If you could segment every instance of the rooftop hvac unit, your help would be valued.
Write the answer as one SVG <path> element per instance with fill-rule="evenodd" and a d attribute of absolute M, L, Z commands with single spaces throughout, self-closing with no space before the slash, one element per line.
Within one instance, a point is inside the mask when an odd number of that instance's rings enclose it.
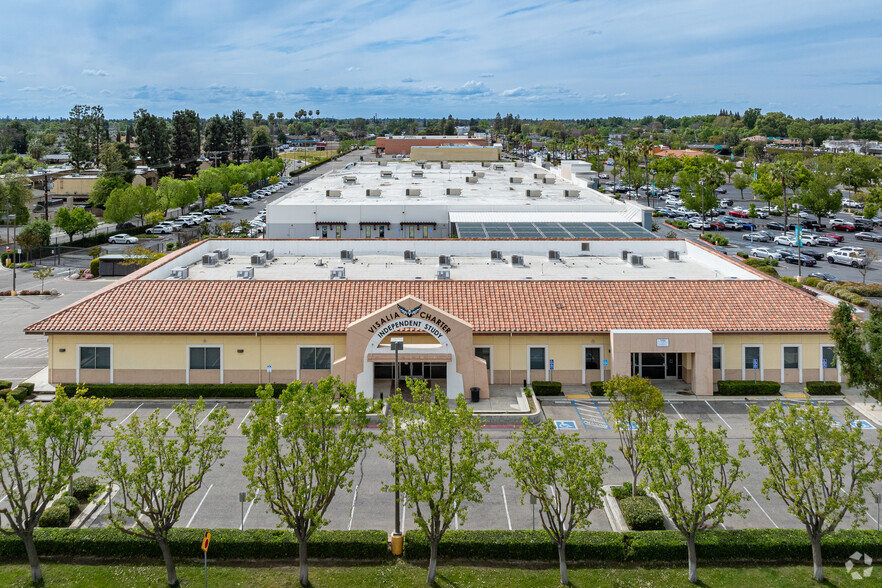
<path fill-rule="evenodd" d="M 254 275 L 254 268 L 249 266 L 242 269 L 236 271 L 236 275 L 237 279 L 243 279 L 248 280 L 253 279 Z"/>
<path fill-rule="evenodd" d="M 448 162 L 442 161 L 440 164 L 441 169 L 450 169 L 450 165 Z"/>
<path fill-rule="evenodd" d="M 445 193 L 449 196 L 460 196 L 462 192 L 463 191 L 459 188 L 447 188 Z"/>
<path fill-rule="evenodd" d="M 448 266 L 448 268 L 451 264 L 451 256 L 447 255 L 440 255 L 439 258 L 439 266 Z"/>
<path fill-rule="evenodd" d="M 449 269 L 441 269 L 436 272 L 436 279 L 439 280 L 450 280 L 451 278 L 451 273 Z"/>
<path fill-rule="evenodd" d="M 369 197 L 380 197 L 381 195 L 381 190 L 379 189 L 367 189 L 366 192 L 366 196 Z"/>
<path fill-rule="evenodd" d="M 341 261 L 348 261 L 350 262 L 354 260 L 353 250 L 341 250 L 340 253 L 340 257 Z"/>
<path fill-rule="evenodd" d="M 552 261 L 560 261 L 560 251 L 554 250 L 549 250 L 548 253 L 548 259 Z"/>
<path fill-rule="evenodd" d="M 481 171 L 472 170 L 472 176 L 475 177 L 484 177 L 485 175 L 485 173 Z"/>
<path fill-rule="evenodd" d="M 217 254 L 219 260 L 225 260 L 229 259 L 229 250 L 228 248 L 225 248 L 221 249 L 217 249 L 213 251 Z"/>
<path fill-rule="evenodd" d="M 473 184 L 478 182 L 478 177 L 474 176 L 469 176 L 465 178 L 467 183 L 471 183 Z"/>
<path fill-rule="evenodd" d="M 481 162 L 482 167 L 490 167 L 490 163 L 488 162 Z"/>
<path fill-rule="evenodd" d="M 345 267 L 338 267 L 330 269 L 330 280 L 345 280 Z"/>
<path fill-rule="evenodd" d="M 540 190 L 526 190 L 526 196 L 529 198 L 537 198 L 541 197 L 542 191 Z"/>
<path fill-rule="evenodd" d="M 381 170 L 381 177 L 384 178 L 391 178 L 393 174 L 391 170 Z"/>
<path fill-rule="evenodd" d="M 421 194 L 421 189 L 412 188 L 408 188 L 407 190 L 406 188 L 406 196 L 415 197 L 419 197 Z"/>
<path fill-rule="evenodd" d="M 420 178 L 424 177 L 424 173 L 421 168 L 420 170 L 412 170 L 411 175 L 411 176 L 416 178 Z"/>
<path fill-rule="evenodd" d="M 381 160 L 377 162 L 378 166 L 385 166 L 387 165 L 386 161 Z M 378 156 L 379 158 L 379 155 Z"/>
<path fill-rule="evenodd" d="M 524 178 L 518 177 L 510 177 L 508 181 L 512 184 L 518 184 L 522 183 L 523 179 Z"/>
<path fill-rule="evenodd" d="M 630 264 L 636 267 L 643 267 L 643 259 L 644 259 L 642 255 L 631 254 L 629 257 Z"/>
<path fill-rule="evenodd" d="M 543 179 L 543 183 L 546 184 L 554 184 L 555 182 L 555 178 L 551 177 L 544 177 Z"/>
<path fill-rule="evenodd" d="M 267 257 L 265 251 L 260 253 L 251 255 L 251 266 L 261 267 L 266 264 Z"/>
<path fill-rule="evenodd" d="M 357 180 L 357 176 L 344 176 L 343 180 L 345 184 L 356 184 Z"/>
<path fill-rule="evenodd" d="M 171 270 L 171 277 L 179 279 L 187 279 L 189 272 L 189 267 L 178 267 Z"/>
<path fill-rule="evenodd" d="M 503 171 L 504 169 L 504 165 L 500 164 L 495 164 L 492 168 L 496 171 Z"/>
<path fill-rule="evenodd" d="M 512 255 L 511 258 L 511 262 L 512 266 L 517 267 L 524 267 L 524 257 L 521 255 Z"/>
<path fill-rule="evenodd" d="M 415 261 L 416 259 L 416 252 L 413 250 L 405 250 L 404 253 L 404 260 L 407 261 Z"/>
<path fill-rule="evenodd" d="M 675 261 L 679 261 L 679 252 L 674 250 L 668 250 L 667 253 L 667 259 L 670 260 Z"/>
<path fill-rule="evenodd" d="M 326 197 L 331 198 L 339 198 L 342 196 L 342 192 L 339 190 L 333 190 L 329 189 L 325 191 L 326 193 Z"/>
<path fill-rule="evenodd" d="M 533 176 L 534 179 L 543 179 L 545 178 L 545 174 L 543 173 L 534 173 Z"/>
<path fill-rule="evenodd" d="M 581 250 L 582 252 L 586 252 L 590 251 L 590 243 L 584 242 L 582 243 L 581 244 Z"/>
<path fill-rule="evenodd" d="M 274 259 L 274 249 L 271 249 L 267 250 L 262 250 L 259 252 L 265 254 L 266 260 L 269 261 Z"/>
<path fill-rule="evenodd" d="M 524 162 L 518 161 L 516 161 L 514 165 L 515 165 L 516 168 L 519 168 L 524 167 Z"/>
<path fill-rule="evenodd" d="M 631 253 L 631 251 L 623 250 L 621 253 L 621 259 L 624 261 L 628 261 L 628 257 Z"/>
<path fill-rule="evenodd" d="M 202 262 L 204 266 L 213 266 L 217 265 L 218 261 L 218 257 L 217 253 L 211 253 L 207 254 L 203 254 L 202 258 Z"/>
<path fill-rule="evenodd" d="M 497 250 L 491 250 L 490 257 L 491 261 L 502 261 L 503 257 L 501 251 Z"/>
<path fill-rule="evenodd" d="M 579 198 L 580 196 L 580 191 L 578 190 L 564 190 L 564 197 L 567 198 Z"/>

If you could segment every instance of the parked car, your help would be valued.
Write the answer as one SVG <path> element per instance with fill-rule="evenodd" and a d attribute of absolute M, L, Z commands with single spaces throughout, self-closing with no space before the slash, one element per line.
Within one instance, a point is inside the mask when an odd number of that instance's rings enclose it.
<path fill-rule="evenodd" d="M 821 236 L 830 238 L 835 240 L 840 243 L 844 241 L 846 236 L 834 233 L 825 233 Z"/>
<path fill-rule="evenodd" d="M 145 233 L 150 234 L 168 234 L 174 232 L 170 225 L 157 225 L 146 229 Z"/>
<path fill-rule="evenodd" d="M 732 199 L 726 198 L 724 198 L 719 200 L 719 203 L 722 208 L 731 207 L 734 203 Z"/>
<path fill-rule="evenodd" d="M 745 210 L 734 209 L 728 212 L 728 214 L 733 217 L 742 218 L 748 218 L 748 214 Z"/>
<path fill-rule="evenodd" d="M 716 220 L 709 223 L 709 229 L 714 230 L 719 230 L 721 231 L 726 229 L 725 224 L 720 221 Z"/>
<path fill-rule="evenodd" d="M 827 261 L 832 264 L 837 263 L 850 266 L 856 268 L 865 266 L 867 262 L 865 257 L 854 251 L 845 251 L 837 249 L 832 251 L 827 254 Z"/>
<path fill-rule="evenodd" d="M 108 243 L 119 244 L 134 244 L 138 243 L 138 238 L 124 233 L 114 235 L 108 238 Z"/>
<path fill-rule="evenodd" d="M 718 194 L 726 194 L 727 192 L 726 188 L 722 187 L 719 187 L 715 189 L 714 192 Z"/>
<path fill-rule="evenodd" d="M 774 242 L 780 245 L 784 245 L 792 247 L 797 247 L 797 241 L 795 237 L 785 235 L 781 235 L 774 238 Z"/>
<path fill-rule="evenodd" d="M 710 229 L 710 225 L 711 223 L 707 221 L 702 221 L 699 217 L 699 219 L 694 220 L 689 223 L 689 228 L 699 230 L 703 230 Z"/>
<path fill-rule="evenodd" d="M 742 221 L 732 218 L 723 218 L 722 221 L 726 229 L 735 230 L 741 230 L 743 225 Z"/>
<path fill-rule="evenodd" d="M 610 177 L 611 176 L 607 173 L 602 173 L 598 175 L 599 179 L 609 179 Z"/>
<path fill-rule="evenodd" d="M 814 267 L 818 262 L 813 258 L 806 255 L 802 255 L 794 251 L 783 254 L 782 259 L 789 263 L 796 264 L 809 267 Z"/>
<path fill-rule="evenodd" d="M 820 272 L 813 272 L 807 277 L 811 277 L 823 280 L 829 282 L 836 282 L 839 280 L 833 275 L 828 273 Z"/>
<path fill-rule="evenodd" d="M 783 231 L 785 230 L 785 226 L 781 223 L 773 221 L 766 224 L 767 229 L 772 230 L 779 231 Z"/>
<path fill-rule="evenodd" d="M 850 222 L 840 221 L 831 224 L 831 229 L 835 231 L 853 232 L 857 231 L 857 226 Z"/>
<path fill-rule="evenodd" d="M 821 260 L 825 258 L 825 253 L 818 250 L 802 247 L 804 248 L 800 248 L 800 253 L 807 256 L 811 257 L 816 260 Z"/>
<path fill-rule="evenodd" d="M 772 240 L 772 238 L 769 234 L 759 231 L 761 232 L 752 232 L 744 234 L 742 237 L 743 240 L 754 242 L 768 242 Z"/>
<path fill-rule="evenodd" d="M 817 238 L 817 245 L 822 246 L 836 247 L 839 243 L 838 240 L 831 237 L 824 235 L 822 235 Z"/>
<path fill-rule="evenodd" d="M 882 242 L 882 234 L 866 231 L 868 232 L 857 232 L 854 237 L 859 240 L 871 241 L 876 242 Z"/>
<path fill-rule="evenodd" d="M 752 257 L 762 259 L 769 258 L 778 260 L 782 258 L 782 254 L 779 252 L 766 247 L 762 247 L 758 248 L 751 249 L 749 256 Z"/>

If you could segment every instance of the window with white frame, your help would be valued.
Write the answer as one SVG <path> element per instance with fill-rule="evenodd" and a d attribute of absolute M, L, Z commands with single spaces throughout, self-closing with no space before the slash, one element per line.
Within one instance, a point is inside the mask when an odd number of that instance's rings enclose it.
<path fill-rule="evenodd" d="M 784 346 L 782 349 L 782 364 L 784 369 L 799 369 L 799 346 Z"/>
<path fill-rule="evenodd" d="M 529 351 L 529 360 L 530 370 L 546 370 L 545 359 L 545 353 L 546 351 L 544 347 L 532 347 Z"/>
<path fill-rule="evenodd" d="M 300 370 L 331 370 L 331 347 L 300 347 Z"/>
<path fill-rule="evenodd" d="M 80 369 L 97 370 L 107 370 L 111 369 L 111 348 L 108 346 L 84 346 L 79 348 L 80 358 L 79 357 Z"/>
<path fill-rule="evenodd" d="M 221 367 L 221 347 L 191 347 L 189 350 L 189 370 L 219 370 Z"/>
<path fill-rule="evenodd" d="M 712 349 L 712 370 L 722 370 L 722 358 L 723 348 L 720 346 L 713 346 Z"/>
<path fill-rule="evenodd" d="M 744 346 L 744 369 L 762 369 L 761 358 L 761 347 L 757 346 Z"/>
<path fill-rule="evenodd" d="M 585 347 L 584 351 L 585 357 L 585 370 L 599 370 L 601 365 L 602 358 L 601 357 L 601 347 Z"/>
<path fill-rule="evenodd" d="M 837 368 L 837 360 L 834 347 L 832 346 L 822 346 L 822 367 L 831 368 Z"/>

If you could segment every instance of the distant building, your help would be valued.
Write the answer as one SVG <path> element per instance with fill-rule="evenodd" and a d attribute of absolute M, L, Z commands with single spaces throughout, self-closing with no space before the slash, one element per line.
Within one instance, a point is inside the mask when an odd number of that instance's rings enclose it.
<path fill-rule="evenodd" d="M 706 154 L 704 152 L 692 149 L 684 149 L 680 150 L 663 147 L 661 148 L 654 148 L 653 153 L 655 157 L 662 158 L 671 157 L 677 159 L 692 157 L 698 157 Z"/>
<path fill-rule="evenodd" d="M 456 146 L 441 146 L 437 147 L 415 146 L 411 148 L 411 160 L 418 161 L 499 161 L 501 157 L 501 146 L 488 146 L 458 145 Z"/>
<path fill-rule="evenodd" d="M 376 150 L 377 154 L 397 155 L 410 155 L 411 148 L 414 146 L 423 146 L 428 147 L 435 146 L 458 145 L 466 145 L 487 146 L 488 143 L 486 139 L 454 136 L 397 136 L 393 137 L 378 137 L 376 140 Z"/>

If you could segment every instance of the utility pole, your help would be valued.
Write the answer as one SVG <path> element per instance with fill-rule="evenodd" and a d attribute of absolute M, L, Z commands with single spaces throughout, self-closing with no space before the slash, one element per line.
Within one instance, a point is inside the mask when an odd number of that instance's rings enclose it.
<path fill-rule="evenodd" d="M 44 168 L 43 178 L 44 182 L 44 204 L 44 219 L 48 222 L 49 218 L 48 191 L 49 193 L 48 176 L 48 168 Z"/>

